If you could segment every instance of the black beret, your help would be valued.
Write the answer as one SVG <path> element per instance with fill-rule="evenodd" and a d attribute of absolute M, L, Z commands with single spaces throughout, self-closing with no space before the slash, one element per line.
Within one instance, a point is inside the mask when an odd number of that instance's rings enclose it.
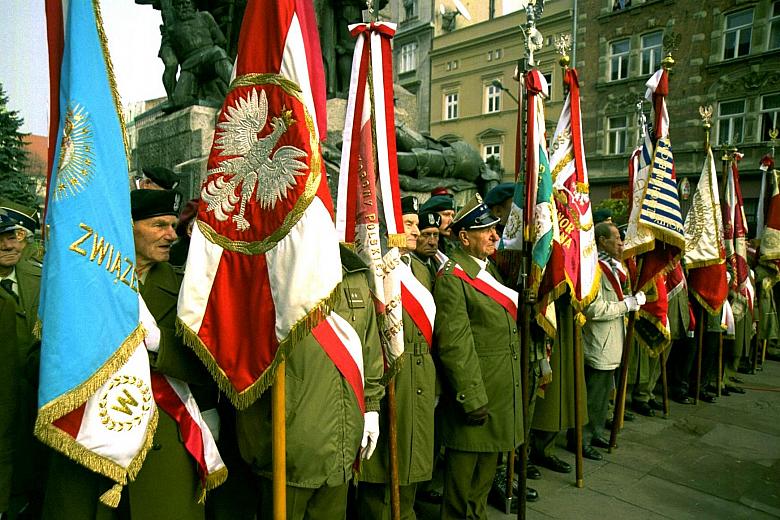
<path fill-rule="evenodd" d="M 513 197 L 516 184 L 511 182 L 500 183 L 488 192 L 484 199 L 484 203 L 490 208 L 501 204 Z"/>
<path fill-rule="evenodd" d="M 455 203 L 453 197 L 442 195 L 436 195 L 427 200 L 420 208 L 421 211 L 434 211 L 455 210 Z"/>
<path fill-rule="evenodd" d="M 442 219 L 438 212 L 424 211 L 419 214 L 419 220 L 418 229 L 421 231 L 425 229 L 432 228 L 439 228 Z"/>
<path fill-rule="evenodd" d="M 175 189 L 179 182 L 178 176 L 172 171 L 163 167 L 147 167 L 142 170 L 145 176 L 162 188 L 169 190 Z"/>
<path fill-rule="evenodd" d="M 417 197 L 413 196 L 406 196 L 401 198 L 401 206 L 402 214 L 417 214 L 419 210 L 419 205 Z"/>
<path fill-rule="evenodd" d="M 131 208 L 132 218 L 134 221 L 147 219 L 154 217 L 167 215 L 178 216 L 179 211 L 177 193 L 170 190 L 159 190 L 139 189 L 131 192 Z"/>

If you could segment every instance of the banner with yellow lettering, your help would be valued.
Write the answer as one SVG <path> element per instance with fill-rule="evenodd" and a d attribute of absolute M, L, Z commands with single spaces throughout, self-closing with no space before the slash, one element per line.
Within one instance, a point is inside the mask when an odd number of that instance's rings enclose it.
<path fill-rule="evenodd" d="M 148 312 L 139 296 L 135 268 L 135 255 L 128 186 L 128 166 L 121 107 L 116 90 L 97 3 L 90 0 L 47 0 L 47 18 L 53 62 L 52 82 L 59 85 L 59 99 L 53 99 L 52 135 L 57 135 L 56 152 L 49 177 L 46 222 L 46 254 L 44 259 L 39 310 L 42 337 L 39 392 L 39 410 L 34 432 L 43 442 L 90 469 L 116 482 L 100 499 L 114 508 L 118 503 L 122 487 L 138 473 L 151 443 L 158 419 L 140 316 Z"/>

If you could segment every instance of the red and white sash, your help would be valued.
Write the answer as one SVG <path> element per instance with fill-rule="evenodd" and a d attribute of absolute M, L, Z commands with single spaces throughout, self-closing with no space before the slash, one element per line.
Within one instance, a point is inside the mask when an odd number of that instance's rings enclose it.
<path fill-rule="evenodd" d="M 472 279 L 458 264 L 455 264 L 452 271 L 454 275 L 466 282 L 480 292 L 491 298 L 504 308 L 516 321 L 517 317 L 519 296 L 517 292 L 503 285 L 485 270 L 480 270 L 476 278 Z"/>
<path fill-rule="evenodd" d="M 200 411 L 187 383 L 177 379 L 152 371 L 151 378 L 153 395 L 157 406 L 168 414 L 177 422 L 182 440 L 188 453 L 195 460 L 203 492 L 200 497 L 200 503 L 205 499 L 205 490 L 212 489 L 222 483 L 227 476 L 227 469 L 219 453 L 216 443 L 208 426 L 202 417 Z"/>
<path fill-rule="evenodd" d="M 437 272 L 440 272 L 443 268 L 446 263 L 449 259 L 447 255 L 438 249 L 436 253 L 434 256 L 435 259 L 438 263 Z"/>
<path fill-rule="evenodd" d="M 624 299 L 624 295 L 622 287 L 627 280 L 627 276 L 624 270 L 620 267 L 616 267 L 618 273 L 618 277 L 616 277 L 611 265 L 606 261 L 599 259 L 599 264 L 603 273 L 612 286 L 621 301 Z"/>
<path fill-rule="evenodd" d="M 436 310 L 435 303 L 432 295 L 428 289 L 415 277 L 411 268 L 404 263 L 402 261 L 398 267 L 401 277 L 401 293 L 403 310 L 408 313 L 410 317 L 422 334 L 428 344 L 429 348 L 432 346 L 433 334 L 433 328 Z"/>
<path fill-rule="evenodd" d="M 365 413 L 364 388 L 364 369 L 362 343 L 355 329 L 343 318 L 335 312 L 331 312 L 328 317 L 312 330 L 312 334 L 322 348 L 351 387 L 356 397 L 361 412 Z"/>

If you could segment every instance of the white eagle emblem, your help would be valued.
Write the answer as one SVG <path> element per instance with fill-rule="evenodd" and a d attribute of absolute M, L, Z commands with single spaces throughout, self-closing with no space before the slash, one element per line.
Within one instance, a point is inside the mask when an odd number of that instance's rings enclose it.
<path fill-rule="evenodd" d="M 209 170 L 209 174 L 218 173 L 226 174 L 206 183 L 202 191 L 202 198 L 208 204 L 207 211 L 213 211 L 217 220 L 226 221 L 240 200 L 239 212 L 231 217 L 240 232 L 252 227 L 244 216 L 247 202 L 256 190 L 255 197 L 263 209 L 274 208 L 277 202 L 286 197 L 288 189 L 296 185 L 295 176 L 306 174 L 307 164 L 299 160 L 307 156 L 306 152 L 293 146 L 283 146 L 272 152 L 280 138 L 295 122 L 292 118 L 292 112 L 283 108 L 281 115 L 272 117 L 271 122 L 272 132 L 259 139 L 258 134 L 266 125 L 268 114 L 268 104 L 265 91 L 253 89 L 247 97 L 239 97 L 235 106 L 227 107 L 226 120 L 217 124 L 215 147 L 221 151 L 219 156 L 236 156 L 222 162 L 219 167 Z M 240 194 L 235 193 L 240 185 Z"/>

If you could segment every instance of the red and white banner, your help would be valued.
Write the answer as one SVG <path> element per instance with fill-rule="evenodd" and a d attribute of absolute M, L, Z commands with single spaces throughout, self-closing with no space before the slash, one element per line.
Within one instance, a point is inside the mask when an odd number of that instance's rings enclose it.
<path fill-rule="evenodd" d="M 402 262 L 399 266 L 401 281 L 402 301 L 403 309 L 410 317 L 422 334 L 430 348 L 433 342 L 433 328 L 435 320 L 436 309 L 435 302 L 431 293 L 414 275 L 412 269 Z"/>
<path fill-rule="evenodd" d="M 453 269 L 453 274 L 473 287 L 478 291 L 494 300 L 500 305 L 516 320 L 517 316 L 519 298 L 519 294 L 515 291 L 503 285 L 485 270 L 480 270 L 476 278 L 471 278 L 460 266 L 456 264 Z"/>
<path fill-rule="evenodd" d="M 398 269 L 401 263 L 399 247 L 406 245 L 402 222 L 396 155 L 392 75 L 392 60 L 391 39 L 395 31 L 395 25 L 386 23 L 350 25 L 350 32 L 356 39 L 343 138 L 337 204 L 336 225 L 340 241 L 354 245 L 355 251 L 370 267 L 369 281 L 378 316 L 378 322 L 387 367 L 391 366 L 404 352 L 402 319 L 401 284 Z"/>
<path fill-rule="evenodd" d="M 341 275 L 341 263 L 330 195 L 328 191 L 320 146 L 325 127 L 324 74 L 314 11 L 310 0 L 249 0 L 243 19 L 233 81 L 218 119 L 196 223 L 192 237 L 186 271 L 179 299 L 179 325 L 226 395 L 239 409 L 248 406 L 271 384 L 278 351 L 290 349 L 328 315 Z"/>
<path fill-rule="evenodd" d="M 575 69 L 566 69 L 564 81 L 569 87 L 569 94 L 566 100 L 550 146 L 550 166 L 552 170 L 555 204 L 557 214 L 560 248 L 563 254 L 563 265 L 567 283 L 570 289 L 572 304 L 579 312 L 597 297 L 599 289 L 599 278 L 600 270 L 596 269 L 598 258 L 589 193 L 589 183 L 583 144 L 578 76 Z"/>
<path fill-rule="evenodd" d="M 201 483 L 201 493 L 199 499 L 201 503 L 205 501 L 205 492 L 219 486 L 227 477 L 227 469 L 220 455 L 211 431 L 202 416 L 199 408 L 187 384 L 183 381 L 152 371 L 152 389 L 157 406 L 177 422 L 181 438 L 187 452 L 194 460 Z"/>
<path fill-rule="evenodd" d="M 312 334 L 322 348 L 351 387 L 354 393 L 361 411 L 365 413 L 364 387 L 364 371 L 362 341 L 352 326 L 344 318 L 332 311 L 328 317 L 312 330 Z"/>
<path fill-rule="evenodd" d="M 724 235 L 727 271 L 730 275 L 729 292 L 735 321 L 743 318 L 747 310 L 749 268 L 747 256 L 747 236 L 748 232 L 747 221 L 744 211 L 738 168 L 738 162 L 743 154 L 737 154 L 730 164 L 726 181 L 724 197 L 723 214 Z"/>

